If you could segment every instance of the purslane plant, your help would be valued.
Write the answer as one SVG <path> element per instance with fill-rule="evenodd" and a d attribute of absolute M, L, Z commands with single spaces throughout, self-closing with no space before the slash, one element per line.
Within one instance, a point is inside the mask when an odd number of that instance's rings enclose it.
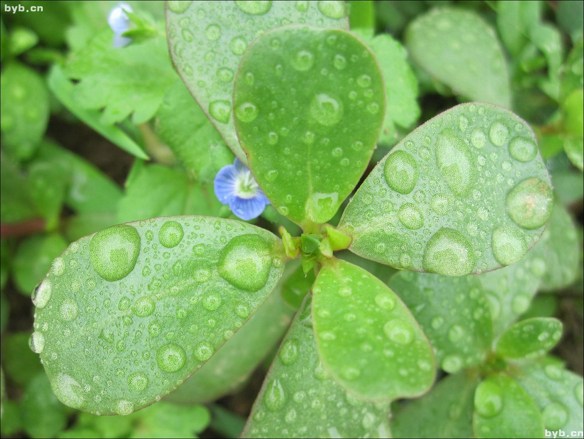
<path fill-rule="evenodd" d="M 511 315 L 494 331 L 487 276 L 524 264 L 534 271 L 542 234 L 555 211 L 551 183 L 530 125 L 508 110 L 488 103 L 472 102 L 456 106 L 415 129 L 382 158 L 356 189 L 368 166 L 380 135 L 392 121 L 385 112 L 391 86 L 366 38 L 350 33 L 343 2 L 235 2 L 168 2 L 166 19 L 169 49 L 176 68 L 191 93 L 238 159 L 217 174 L 214 192 L 243 220 L 256 218 L 268 203 L 303 230 L 295 238 L 282 227 L 280 236 L 242 221 L 201 216 L 163 217 L 116 225 L 74 242 L 56 259 L 34 294 L 35 320 L 31 346 L 40 356 L 56 396 L 67 405 L 98 415 L 127 415 L 163 398 L 184 383 L 186 387 L 215 359 L 222 355 L 274 294 L 280 294 L 291 266 L 299 259 L 302 272 L 315 277 L 269 373 L 244 433 L 249 436 L 389 436 L 390 403 L 396 399 L 417 397 L 430 390 L 436 377 L 437 365 L 463 383 L 456 389 L 466 389 L 475 436 L 519 434 L 515 421 L 501 418 L 503 403 L 522 416 L 538 420 L 530 432 L 542 436 L 547 406 L 521 387 L 540 370 L 528 361 L 545 354 L 558 342 L 562 324 L 554 319 L 521 322 L 510 326 L 521 312 Z M 451 317 L 444 333 L 437 314 L 424 315 L 424 293 L 454 289 L 460 315 Z M 344 250 L 403 271 L 387 285 L 368 271 L 335 255 Z M 409 432 L 408 407 L 396 419 L 397 432 Z M 581 379 L 567 379 L 581 407 Z M 431 297 L 427 297 L 427 312 L 437 312 Z M 415 403 L 432 405 L 434 394 Z M 578 417 L 568 402 L 571 421 Z M 449 385 L 445 379 L 433 393 Z M 339 222 L 332 220 L 342 210 Z"/>

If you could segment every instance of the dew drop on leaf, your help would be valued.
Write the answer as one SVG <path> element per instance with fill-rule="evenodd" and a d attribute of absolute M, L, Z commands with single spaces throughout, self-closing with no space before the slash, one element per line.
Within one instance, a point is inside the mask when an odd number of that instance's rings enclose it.
<path fill-rule="evenodd" d="M 491 418 L 500 413 L 503 407 L 503 399 L 502 392 L 499 385 L 497 383 L 490 381 L 482 381 L 477 388 L 475 392 L 474 402 L 475 408 L 480 415 L 487 418 Z"/>
<path fill-rule="evenodd" d="M 529 178 L 519 183 L 507 194 L 506 201 L 506 209 L 508 214 L 513 221 L 520 226 L 526 229 L 536 229 L 544 225 L 550 217 L 552 209 L 552 191 L 549 185 L 545 182 L 537 178 Z"/>
<path fill-rule="evenodd" d="M 80 408 L 84 403 L 84 399 L 81 385 L 72 377 L 64 373 L 60 373 L 55 380 L 53 390 L 61 402 L 73 408 Z"/>
<path fill-rule="evenodd" d="M 145 390 L 148 385 L 148 381 L 149 381 L 147 377 L 144 373 L 140 372 L 135 372 L 129 376 L 128 381 L 128 385 L 131 390 L 138 392 Z"/>
<path fill-rule="evenodd" d="M 408 323 L 398 319 L 393 319 L 386 323 L 383 328 L 385 333 L 390 340 L 398 344 L 403 345 L 407 345 L 411 343 L 413 339 L 414 335 L 412 329 Z"/>
<path fill-rule="evenodd" d="M 417 207 L 413 204 L 409 203 L 404 203 L 400 208 L 398 213 L 398 217 L 401 223 L 407 228 L 412 230 L 416 230 L 422 227 L 424 223 L 423 217 L 421 213 Z"/>
<path fill-rule="evenodd" d="M 298 71 L 308 71 L 313 67 L 314 63 L 314 54 L 307 50 L 299 50 L 292 59 L 291 62 L 292 67 Z"/>
<path fill-rule="evenodd" d="M 395 306 L 395 299 L 389 294 L 385 293 L 381 293 L 376 295 L 374 300 L 375 300 L 376 305 L 383 309 L 389 311 L 393 310 Z"/>
<path fill-rule="evenodd" d="M 444 131 L 439 135 L 436 150 L 436 156 L 438 167 L 450 189 L 457 195 L 463 195 L 468 192 L 476 176 L 475 166 L 470 152 L 464 142 L 458 137 L 452 135 L 450 131 Z"/>
<path fill-rule="evenodd" d="M 213 354 L 214 353 L 214 349 L 211 344 L 210 344 L 206 342 L 200 342 L 195 349 L 195 357 L 200 361 L 205 361 L 209 359 Z"/>
<path fill-rule="evenodd" d="M 318 1 L 318 8 L 321 13 L 327 17 L 334 19 L 339 19 L 345 17 L 346 13 L 345 5 L 343 1 Z"/>
<path fill-rule="evenodd" d="M 143 297 L 138 299 L 132 307 L 132 310 L 136 316 L 141 317 L 145 317 L 149 316 L 154 312 L 155 306 L 154 302 L 151 298 L 147 297 Z"/>
<path fill-rule="evenodd" d="M 184 349 L 176 344 L 170 343 L 159 348 L 157 352 L 157 362 L 158 366 L 162 371 L 171 373 L 179 370 L 185 365 L 186 361 L 186 355 Z"/>
<path fill-rule="evenodd" d="M 327 127 L 335 125 L 342 119 L 343 113 L 343 107 L 341 102 L 335 98 L 325 93 L 320 93 L 315 95 L 310 104 L 310 114 L 312 118 L 322 125 Z"/>
<path fill-rule="evenodd" d="M 236 0 L 236 5 L 244 12 L 251 15 L 262 15 L 267 13 L 271 9 L 272 5 L 272 0 Z"/>
<path fill-rule="evenodd" d="M 257 106 L 250 102 L 246 102 L 239 105 L 235 111 L 236 117 L 241 121 L 245 123 L 249 123 L 255 120 L 258 115 L 258 111 Z"/>
<path fill-rule="evenodd" d="M 442 369 L 448 373 L 455 373 L 459 371 L 463 366 L 463 362 L 459 355 L 448 355 L 444 357 L 444 358 L 441 364 Z"/>
<path fill-rule="evenodd" d="M 286 402 L 286 396 L 285 391 L 279 379 L 272 379 L 269 383 L 265 392 L 264 402 L 269 411 L 278 411 L 283 408 Z"/>
<path fill-rule="evenodd" d="M 543 409 L 542 413 L 544 425 L 547 430 L 559 430 L 567 424 L 568 418 L 568 412 L 565 406 L 558 402 L 551 402 Z"/>
<path fill-rule="evenodd" d="M 49 280 L 45 279 L 41 284 L 36 287 L 32 295 L 32 301 L 36 308 L 41 309 L 45 307 L 51 298 L 52 288 L 51 284 Z"/>
<path fill-rule="evenodd" d="M 117 225 L 96 233 L 92 238 L 90 244 L 90 259 L 92 266 L 99 276 L 108 281 L 112 282 L 122 279 L 132 272 L 136 264 L 140 250 L 141 243 L 140 236 L 135 228 L 129 225 Z"/>
<path fill-rule="evenodd" d="M 209 112 L 214 119 L 220 122 L 225 123 L 229 122 L 231 112 L 230 103 L 224 100 L 217 100 L 209 103 Z"/>
<path fill-rule="evenodd" d="M 184 231 L 182 225 L 175 221 L 168 221 L 163 224 L 160 230 L 158 236 L 160 242 L 164 247 L 168 248 L 172 248 L 177 246 L 182 240 L 184 235 Z"/>
<path fill-rule="evenodd" d="M 397 151 L 389 155 L 384 166 L 384 176 L 387 183 L 392 189 L 402 194 L 409 194 L 414 188 L 418 178 L 418 167 L 414 158 L 409 153 L 402 151 Z"/>
<path fill-rule="evenodd" d="M 44 336 L 41 332 L 35 331 L 34 331 L 31 336 L 29 340 L 29 346 L 32 351 L 33 352 L 39 354 L 43 351 L 45 344 L 45 340 Z"/>
<path fill-rule="evenodd" d="M 126 416 L 131 414 L 134 410 L 134 404 L 131 402 L 127 400 L 119 400 L 116 404 L 115 409 L 115 413 L 122 416 Z"/>
<path fill-rule="evenodd" d="M 527 251 L 527 246 L 520 231 L 509 227 L 500 226 L 493 231 L 492 242 L 493 252 L 496 260 L 503 265 L 510 265 L 520 260 L 524 256 Z"/>
<path fill-rule="evenodd" d="M 78 307 L 76 303 L 73 299 L 65 299 L 59 309 L 61 318 L 66 321 L 71 321 L 76 319 L 78 315 Z"/>
<path fill-rule="evenodd" d="M 496 146 L 500 147 L 506 144 L 508 140 L 509 136 L 509 130 L 506 125 L 496 120 L 491 126 L 489 130 L 489 138 L 492 143 Z"/>
<path fill-rule="evenodd" d="M 218 309 L 221 305 L 222 301 L 220 296 L 215 294 L 208 294 L 203 300 L 203 307 L 209 311 L 214 311 Z"/>
<path fill-rule="evenodd" d="M 290 365 L 294 363 L 298 357 L 298 345 L 296 341 L 292 339 L 288 339 L 281 348 L 279 352 L 279 357 L 282 363 L 286 365 Z"/>
<path fill-rule="evenodd" d="M 254 292 L 260 290 L 266 283 L 269 276 L 271 265 L 271 260 L 270 251 L 266 242 L 260 237 L 256 235 L 242 235 L 234 238 L 225 246 L 221 253 L 218 269 L 221 277 L 237 288 L 247 291 Z"/>
<path fill-rule="evenodd" d="M 529 139 L 521 137 L 516 137 L 510 142 L 509 147 L 509 152 L 512 157 L 517 160 L 521 162 L 528 162 L 532 160 L 536 157 L 537 153 L 537 147 L 533 141 Z"/>
<path fill-rule="evenodd" d="M 431 237 L 425 249 L 423 260 L 423 266 L 427 271 L 450 276 L 460 276 L 468 274 L 472 271 L 475 265 L 475 260 L 471 246 L 469 242 L 461 233 L 449 228 L 442 228 Z"/>

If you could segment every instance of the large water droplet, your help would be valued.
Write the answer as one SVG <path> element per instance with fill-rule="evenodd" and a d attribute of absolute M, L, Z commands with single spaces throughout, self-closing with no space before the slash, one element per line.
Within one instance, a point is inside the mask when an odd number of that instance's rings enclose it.
<path fill-rule="evenodd" d="M 245 123 L 249 123 L 256 119 L 258 115 L 258 109 L 253 103 L 249 102 L 244 102 L 237 107 L 235 111 L 236 117 L 241 121 Z"/>
<path fill-rule="evenodd" d="M 293 364 L 297 360 L 298 356 L 298 343 L 294 340 L 290 339 L 285 342 L 280 350 L 279 357 L 283 364 L 288 365 Z"/>
<path fill-rule="evenodd" d="M 385 310 L 390 311 L 395 307 L 395 299 L 388 293 L 380 293 L 376 295 L 375 299 L 375 303 L 381 308 Z"/>
<path fill-rule="evenodd" d="M 184 235 L 184 231 L 182 225 L 175 221 L 168 221 L 163 224 L 160 230 L 158 236 L 160 242 L 164 247 L 168 248 L 172 248 L 177 246 L 182 240 Z"/>
<path fill-rule="evenodd" d="M 190 5 L 191 5 L 192 1 L 180 0 L 169 0 L 167 3 L 170 10 L 176 13 L 182 13 L 187 10 Z"/>
<path fill-rule="evenodd" d="M 270 10 L 272 5 L 272 1 L 262 0 L 236 0 L 237 6 L 244 12 L 251 15 L 261 15 L 266 14 Z"/>
<path fill-rule="evenodd" d="M 519 315 L 524 313 L 525 312 L 526 312 L 529 307 L 531 300 L 529 296 L 521 294 L 516 296 L 512 299 L 511 308 L 514 313 Z"/>
<path fill-rule="evenodd" d="M 132 272 L 136 264 L 140 251 L 141 241 L 140 236 L 135 228 L 129 225 L 117 225 L 96 233 L 90 241 L 90 261 L 95 271 L 104 279 L 111 282 L 122 279 Z"/>
<path fill-rule="evenodd" d="M 476 263 L 473 253 L 472 247 L 469 241 L 460 233 L 455 230 L 447 228 L 442 228 L 432 236 L 428 242 L 424 253 L 423 264 L 425 270 L 449 276 L 462 276 L 471 273 Z"/>
<path fill-rule="evenodd" d="M 78 315 L 78 307 L 76 303 L 73 299 L 65 299 L 59 309 L 61 318 L 66 321 L 71 321 L 76 319 Z"/>
<path fill-rule="evenodd" d="M 385 333 L 390 340 L 398 344 L 403 345 L 407 345 L 411 343 L 413 339 L 414 335 L 413 331 L 410 324 L 402 320 L 397 319 L 393 319 L 386 323 L 383 328 Z"/>
<path fill-rule="evenodd" d="M 310 106 L 310 115 L 320 124 L 324 126 L 332 126 L 338 123 L 342 119 L 343 113 L 343 105 L 339 100 L 325 93 L 318 93 L 312 100 Z"/>
<path fill-rule="evenodd" d="M 463 195 L 467 193 L 471 187 L 476 175 L 475 166 L 472 156 L 468 148 L 460 138 L 453 135 L 449 130 L 445 130 L 439 135 L 436 150 L 436 156 L 438 167 L 450 189 L 457 195 Z"/>
<path fill-rule="evenodd" d="M 457 325 L 453 325 L 449 330 L 448 335 L 449 340 L 454 343 L 455 343 L 461 340 L 464 335 L 464 330 L 461 326 Z"/>
<path fill-rule="evenodd" d="M 497 121 L 492 124 L 489 131 L 489 138 L 494 145 L 499 146 L 503 146 L 508 141 L 509 135 L 509 131 L 508 127 L 501 122 Z"/>
<path fill-rule="evenodd" d="M 323 15 L 330 18 L 334 19 L 338 19 L 342 18 L 346 16 L 346 12 L 345 5 L 343 1 L 318 1 L 318 8 Z"/>
<path fill-rule="evenodd" d="M 52 287 L 50 281 L 46 278 L 41 284 L 37 286 L 33 292 L 32 297 L 32 301 L 36 308 L 42 309 L 46 306 L 49 301 L 51 297 L 52 291 Z"/>
<path fill-rule="evenodd" d="M 392 189 L 402 194 L 408 194 L 413 190 L 417 182 L 418 176 L 418 167 L 413 156 L 406 152 L 400 150 L 389 154 L 384 166 L 384 176 L 387 183 Z"/>
<path fill-rule="evenodd" d="M 503 265 L 509 265 L 514 263 L 523 258 L 527 251 L 527 246 L 520 231 L 514 228 L 501 226 L 494 230 L 492 240 L 493 253 L 497 261 Z"/>
<path fill-rule="evenodd" d="M 227 123 L 229 121 L 231 112 L 230 103 L 224 100 L 217 100 L 209 103 L 209 112 L 212 117 L 216 120 L 223 123 Z"/>
<path fill-rule="evenodd" d="M 416 230 L 422 227 L 424 222 L 422 215 L 416 206 L 410 203 L 404 203 L 400 208 L 398 213 L 398 217 L 400 221 L 403 225 L 409 229 Z"/>
<path fill-rule="evenodd" d="M 474 401 L 475 408 L 480 415 L 487 418 L 491 418 L 500 413 L 503 407 L 503 396 L 500 387 L 497 383 L 490 381 L 484 381 L 480 383 L 475 392 Z"/>
<path fill-rule="evenodd" d="M 443 360 L 441 364 L 442 369 L 448 373 L 455 373 L 462 369 L 463 363 L 462 359 L 457 355 L 447 355 Z"/>
<path fill-rule="evenodd" d="M 63 258 L 59 257 L 58 256 L 53 262 L 51 267 L 52 271 L 55 276 L 60 276 L 64 273 L 65 269 L 65 264 Z"/>
<path fill-rule="evenodd" d="M 510 142 L 509 149 L 510 155 L 515 159 L 522 162 L 526 162 L 530 161 L 536 157 L 537 153 L 537 148 L 534 142 L 530 139 L 522 137 L 516 137 Z"/>
<path fill-rule="evenodd" d="M 220 276 L 237 288 L 247 291 L 254 292 L 260 290 L 266 283 L 270 274 L 271 262 L 270 250 L 265 240 L 258 236 L 249 234 L 238 236 L 232 239 L 221 252 L 218 269 Z"/>
<path fill-rule="evenodd" d="M 335 68 L 339 70 L 342 70 L 346 68 L 347 62 L 346 58 L 342 55 L 340 54 L 336 54 L 333 63 Z"/>
<path fill-rule="evenodd" d="M 149 297 L 143 297 L 138 299 L 132 307 L 132 310 L 136 316 L 141 317 L 145 317 L 149 316 L 153 313 L 155 308 L 155 304 L 153 300 Z"/>
<path fill-rule="evenodd" d="M 558 402 L 552 402 L 543 409 L 542 415 L 544 426 L 547 430 L 559 430 L 566 425 L 568 418 L 568 414 L 567 410 L 564 405 Z"/>
<path fill-rule="evenodd" d="M 134 410 L 134 404 L 131 402 L 127 400 L 120 400 L 116 403 L 115 410 L 116 414 L 123 416 L 126 416 L 131 414 Z"/>
<path fill-rule="evenodd" d="M 478 149 L 482 149 L 486 144 L 487 141 L 486 136 L 483 131 L 482 132 L 479 128 L 473 130 L 470 137 L 471 143 L 474 147 Z"/>
<path fill-rule="evenodd" d="M 130 389 L 134 391 L 139 392 L 143 391 L 147 386 L 149 381 L 147 377 L 144 373 L 140 372 L 136 372 L 131 374 L 128 378 L 128 385 Z"/>
<path fill-rule="evenodd" d="M 269 382 L 268 386 L 267 386 L 264 398 L 264 402 L 269 411 L 278 411 L 285 405 L 286 401 L 286 394 L 284 389 L 279 379 L 276 378 Z"/>
<path fill-rule="evenodd" d="M 195 349 L 195 357 L 200 361 L 205 361 L 209 359 L 213 355 L 214 351 L 214 349 L 212 345 L 206 342 L 200 342 Z"/>
<path fill-rule="evenodd" d="M 184 349 L 176 344 L 170 343 L 159 348 L 157 352 L 157 362 L 158 366 L 162 371 L 171 373 L 179 370 L 185 365 L 186 361 L 186 355 Z"/>
<path fill-rule="evenodd" d="M 299 71 L 307 71 L 311 69 L 314 64 L 314 57 L 313 53 L 307 50 L 299 50 L 291 60 L 291 65 L 292 63 L 293 68 Z"/>
<path fill-rule="evenodd" d="M 234 37 L 231 41 L 229 47 L 233 54 L 238 56 L 243 54 L 245 51 L 247 47 L 247 43 L 244 38 L 240 37 Z"/>
<path fill-rule="evenodd" d="M 552 191 L 549 185 L 545 182 L 537 178 L 529 178 L 517 184 L 507 195 L 506 202 L 507 212 L 513 221 L 520 226 L 527 229 L 536 229 L 544 225 L 548 220 L 552 210 Z"/>
<path fill-rule="evenodd" d="M 205 34 L 208 40 L 213 41 L 214 41 L 218 40 L 221 36 L 221 28 L 217 25 L 213 24 L 211 24 L 205 29 Z"/>
<path fill-rule="evenodd" d="M 84 402 L 81 385 L 72 377 L 66 374 L 61 373 L 56 378 L 53 389 L 58 399 L 66 405 L 73 408 L 80 408 Z"/>
<path fill-rule="evenodd" d="M 31 336 L 29 340 L 29 346 L 31 350 L 35 353 L 39 354 L 43 351 L 45 344 L 45 340 L 44 336 L 41 332 L 35 331 L 34 331 Z"/>

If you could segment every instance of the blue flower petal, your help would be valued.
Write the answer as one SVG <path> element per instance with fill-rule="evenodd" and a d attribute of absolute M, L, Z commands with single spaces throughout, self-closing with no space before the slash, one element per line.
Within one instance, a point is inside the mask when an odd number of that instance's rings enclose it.
<path fill-rule="evenodd" d="M 234 160 L 233 166 L 235 167 L 237 171 L 248 171 L 248 168 L 236 157 Z"/>
<path fill-rule="evenodd" d="M 230 204 L 235 197 L 235 191 L 238 173 L 234 165 L 226 165 L 217 174 L 214 181 L 214 190 L 217 197 L 222 204 Z"/>
<path fill-rule="evenodd" d="M 124 47 L 131 43 L 131 38 L 125 37 L 121 35 L 117 34 L 114 35 L 113 43 L 113 47 L 115 48 L 119 48 Z"/>
<path fill-rule="evenodd" d="M 108 16 L 107 20 L 110 27 L 118 37 L 129 29 L 130 25 L 130 20 L 125 12 L 132 12 L 131 6 L 125 3 L 122 3 L 112 9 Z"/>
<path fill-rule="evenodd" d="M 235 215 L 240 218 L 244 220 L 250 220 L 255 218 L 259 216 L 264 210 L 266 206 L 266 200 L 265 196 L 257 196 L 257 197 L 246 199 L 235 197 L 230 204 L 230 208 Z"/>

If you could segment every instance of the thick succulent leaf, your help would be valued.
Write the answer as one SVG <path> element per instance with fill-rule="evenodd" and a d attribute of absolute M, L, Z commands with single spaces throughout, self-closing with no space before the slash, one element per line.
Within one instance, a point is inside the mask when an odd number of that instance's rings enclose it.
<path fill-rule="evenodd" d="M 36 307 L 32 347 L 40 356 L 57 397 L 67 405 L 97 414 L 127 414 L 150 403 L 173 390 L 202 365 L 233 335 L 264 301 L 282 274 L 281 245 L 275 236 L 264 230 L 236 221 L 203 217 L 168 217 L 111 227 L 75 242 L 54 262 L 50 271 L 32 296 Z"/>
<path fill-rule="evenodd" d="M 583 170 L 584 126 L 584 110 L 582 104 L 584 97 L 584 89 L 580 88 L 570 93 L 562 104 L 563 120 L 564 127 L 567 134 L 564 143 L 564 149 L 571 162 L 581 171 Z"/>
<path fill-rule="evenodd" d="M 568 207 L 580 201 L 584 196 L 584 175 L 580 172 L 569 169 L 565 170 L 558 169 L 552 173 L 552 180 L 557 201 L 561 203 L 563 206 Z"/>
<path fill-rule="evenodd" d="M 47 438 L 54 437 L 65 428 L 67 421 L 66 407 L 58 401 L 51 388 L 51 386 L 46 374 L 40 373 L 35 376 L 27 385 L 21 400 L 21 415 L 24 429 L 29 436 L 33 438 Z"/>
<path fill-rule="evenodd" d="M 490 376 L 480 383 L 475 392 L 474 399 L 474 409 L 473 424 L 475 437 L 480 438 L 539 438 L 544 437 L 544 429 L 540 410 L 530 396 L 516 381 L 508 376 L 502 374 Z"/>
<path fill-rule="evenodd" d="M 518 2 L 510 1 L 505 1 L 496 3 L 497 13 L 497 28 L 502 40 L 506 47 L 513 56 L 519 58 L 520 52 L 529 41 L 529 27 L 539 24 L 543 3 L 535 1 Z"/>
<path fill-rule="evenodd" d="M 395 293 L 366 270 L 341 260 L 333 259 L 322 268 L 317 277 L 313 291 L 313 319 L 319 354 L 324 364 L 338 382 L 359 396 L 373 400 L 391 400 L 401 397 L 412 397 L 422 394 L 432 385 L 435 375 L 435 361 L 431 346 L 409 310 Z"/>
<path fill-rule="evenodd" d="M 515 378 L 519 384 L 534 400 L 542 412 L 544 426 L 548 431 L 565 433 L 565 437 L 573 437 L 577 432 L 582 430 L 583 420 L 583 381 L 582 377 L 566 370 L 559 361 L 548 357 L 536 362 L 529 362 L 521 366 Z"/>
<path fill-rule="evenodd" d="M 478 278 L 470 276 L 454 278 L 432 274 L 414 273 L 402 271 L 395 275 L 389 283 L 390 288 L 397 292 L 421 326 L 435 350 L 437 359 L 443 370 L 449 373 L 455 373 L 462 369 L 481 363 L 491 346 L 492 338 L 492 323 L 489 304 L 481 288 Z"/>
<path fill-rule="evenodd" d="M 327 2 L 239 1 L 220 2 L 196 1 L 168 1 L 167 6 L 167 34 L 170 52 L 177 70 L 192 94 L 217 128 L 230 148 L 244 162 L 246 158 L 235 133 L 232 109 L 233 80 L 242 56 L 248 46 L 263 32 L 288 24 L 303 24 L 329 28 L 348 29 L 345 3 L 340 1 Z"/>
<path fill-rule="evenodd" d="M 554 347 L 559 341 L 561 337 L 563 327 L 560 320 L 553 318 L 545 318 L 544 317 L 527 319 L 516 323 L 501 335 L 496 344 L 496 352 L 505 358 L 514 359 L 531 358 L 543 355 Z"/>
<path fill-rule="evenodd" d="M 49 114 L 49 96 L 43 79 L 33 70 L 16 62 L 12 62 L 2 69 L 1 80 L 1 116 L 0 120 L 3 148 L 18 160 L 25 160 L 30 158 L 34 153 L 39 142 L 44 134 L 47 125 Z"/>
<path fill-rule="evenodd" d="M 242 437 L 376 437 L 381 438 L 390 437 L 388 423 L 389 407 L 387 403 L 376 404 L 357 400 L 329 375 L 319 360 L 312 325 L 309 300 L 308 297 L 287 334 L 273 363 L 255 403 Z"/>
<path fill-rule="evenodd" d="M 552 193 L 549 176 L 537 148 L 534 135 L 527 123 L 508 111 L 488 104 L 472 103 L 457 106 L 435 117 L 404 138 L 373 170 L 347 206 L 338 227 L 354 237 L 350 249 L 361 256 L 399 268 L 456 276 L 487 271 L 517 262 L 539 238 L 552 211 Z"/>
<path fill-rule="evenodd" d="M 395 438 L 469 438 L 473 436 L 472 425 L 474 392 L 479 380 L 477 376 L 464 372 L 455 375 L 447 376 L 436 385 L 429 394 L 409 403 L 394 412 L 392 422 L 392 432 Z"/>
<path fill-rule="evenodd" d="M 246 53 L 242 60 L 235 82 L 234 101 L 236 130 L 243 148 L 247 152 L 249 165 L 262 189 L 280 213 L 300 224 L 324 223 L 332 218 L 345 198 L 350 194 L 367 166 L 381 128 L 385 104 L 383 80 L 374 56 L 363 43 L 345 31 L 296 27 L 281 29 L 264 34 Z"/>
<path fill-rule="evenodd" d="M 293 311 L 282 299 L 281 292 L 284 278 L 246 324 L 196 373 L 165 399 L 170 401 L 188 404 L 212 401 L 235 389 L 245 381 L 281 338 L 291 320 Z"/>
<path fill-rule="evenodd" d="M 59 223 L 61 210 L 63 205 L 67 190 L 67 185 L 71 179 L 70 174 L 70 170 L 65 167 L 63 163 L 47 163 L 41 160 L 36 160 L 28 166 L 27 173 L 27 178 L 28 192 L 38 211 L 45 221 L 45 229 L 52 231 L 56 229 Z"/>
<path fill-rule="evenodd" d="M 511 107 L 511 95 L 509 75 L 503 50 L 492 27 L 473 11 L 451 8 L 436 8 L 414 20 L 407 29 L 406 40 L 407 47 L 414 61 L 433 77 L 449 87 L 462 98 L 496 104 L 507 108 Z"/>
<path fill-rule="evenodd" d="M 160 138 L 174 153 L 186 169 L 196 177 L 199 182 L 211 182 L 218 171 L 224 166 L 233 163 L 233 155 L 224 142 L 220 135 L 201 109 L 194 100 L 182 82 L 178 81 L 167 93 L 161 106 L 156 116 L 155 123 L 156 132 Z"/>

